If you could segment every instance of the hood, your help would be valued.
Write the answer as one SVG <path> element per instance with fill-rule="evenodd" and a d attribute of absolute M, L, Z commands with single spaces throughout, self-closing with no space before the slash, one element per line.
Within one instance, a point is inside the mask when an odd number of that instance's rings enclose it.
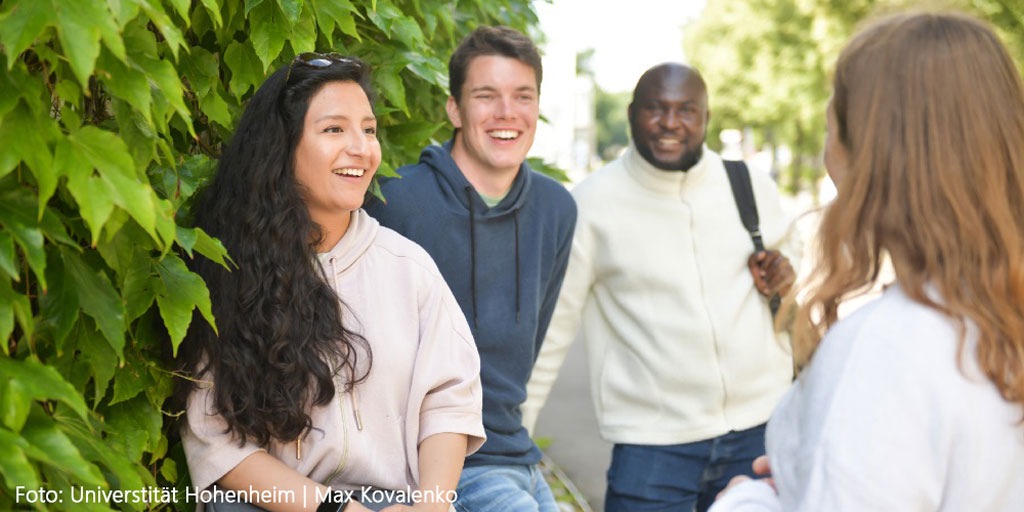
<path fill-rule="evenodd" d="M 488 208 L 453 160 L 451 154 L 453 140 L 449 140 L 442 145 L 429 145 L 421 152 L 420 163 L 427 165 L 437 176 L 449 199 L 458 203 L 463 208 L 471 211 L 474 217 L 483 219 L 508 215 L 520 209 L 525 201 L 532 176 L 531 168 L 524 162 L 520 168 L 507 195 L 494 207 Z"/>
<path fill-rule="evenodd" d="M 349 227 L 337 244 L 327 252 L 318 254 L 319 261 L 329 273 L 333 267 L 334 272 L 341 273 L 353 265 L 366 251 L 372 244 L 380 226 L 377 220 L 370 216 L 362 208 L 352 212 Z"/>

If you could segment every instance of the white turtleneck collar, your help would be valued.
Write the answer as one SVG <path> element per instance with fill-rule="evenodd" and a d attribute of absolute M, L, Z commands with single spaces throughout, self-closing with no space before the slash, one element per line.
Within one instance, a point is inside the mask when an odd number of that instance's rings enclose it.
<path fill-rule="evenodd" d="M 722 166 L 720 157 L 704 144 L 702 148 L 702 158 L 692 167 L 686 171 L 668 171 L 657 168 L 644 159 L 636 148 L 635 143 L 631 141 L 623 156 L 623 162 L 628 174 L 639 183 L 653 192 L 661 194 L 677 194 L 684 188 L 688 188 L 700 183 L 709 172 Z"/>

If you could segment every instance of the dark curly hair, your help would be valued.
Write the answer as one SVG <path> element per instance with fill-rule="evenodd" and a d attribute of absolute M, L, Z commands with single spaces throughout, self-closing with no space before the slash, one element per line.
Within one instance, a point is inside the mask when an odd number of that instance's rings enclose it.
<path fill-rule="evenodd" d="M 228 429 L 244 444 L 248 438 L 265 447 L 273 439 L 286 442 L 296 439 L 312 426 L 309 412 L 313 406 L 326 405 L 336 395 L 335 375 L 344 375 L 346 392 L 367 377 L 371 364 L 358 365 L 360 356 L 373 363 L 367 340 L 342 325 L 341 300 L 329 284 L 317 257 L 316 245 L 322 238 L 322 228 L 311 219 L 296 181 L 294 160 L 310 99 L 326 84 L 339 81 L 356 82 L 372 101 L 368 67 L 361 60 L 332 56 L 311 62 L 320 68 L 298 59 L 272 74 L 248 102 L 234 135 L 222 153 L 212 184 L 199 196 L 193 209 L 194 224 L 222 241 L 237 268 L 229 269 L 199 256 L 193 266 L 210 290 L 217 332 L 202 320 L 194 321 L 179 351 L 179 368 L 187 378 L 179 379 L 176 402 L 183 406 L 198 379 L 212 379 L 216 411 L 227 421 Z"/>

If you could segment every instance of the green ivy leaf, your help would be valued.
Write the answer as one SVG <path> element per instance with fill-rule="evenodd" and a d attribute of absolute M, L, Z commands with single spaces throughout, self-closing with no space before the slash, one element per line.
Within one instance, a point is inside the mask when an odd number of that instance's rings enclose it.
<path fill-rule="evenodd" d="M 178 60 L 178 50 L 183 47 L 187 49 L 182 33 L 174 24 L 162 7 L 161 3 L 147 2 L 142 2 L 141 6 L 143 10 L 164 38 L 175 60 Z M 68 0 L 71 1 L 80 1 L 78 0 Z"/>
<path fill-rule="evenodd" d="M 292 24 L 296 23 L 299 19 L 302 9 L 303 0 L 277 0 L 277 3 L 289 22 Z"/>
<path fill-rule="evenodd" d="M 130 67 L 107 53 L 103 53 L 98 60 L 97 64 L 96 75 L 103 83 L 112 96 L 123 99 L 135 109 L 145 120 L 148 124 L 152 123 L 151 114 L 152 95 L 146 73 L 134 66 Z"/>
<path fill-rule="evenodd" d="M 244 0 L 244 13 L 247 18 L 250 14 L 250 11 L 264 3 L 264 0 Z"/>
<path fill-rule="evenodd" d="M 381 69 L 374 77 L 383 97 L 385 98 L 393 105 L 409 116 L 408 107 L 406 101 L 406 91 L 399 73 L 393 69 Z"/>
<path fill-rule="evenodd" d="M 16 107 L 25 93 L 23 93 L 13 79 L 17 76 L 25 76 L 24 65 L 20 65 L 11 70 L 0 74 L 0 125 L 4 124 L 4 117 Z M 4 164 L 0 163 L 0 177 L 16 164 L 15 155 L 16 155 L 15 148 L 4 147 L 0 149 L 0 161 L 10 160 L 10 164 Z M 3 55 L 0 55 L 0 61 L 6 61 Z M 11 62 L 17 62 L 17 59 L 11 59 Z M 35 95 L 25 95 L 30 98 Z"/>
<path fill-rule="evenodd" d="M 170 252 L 173 246 L 176 228 L 175 217 L 175 207 L 170 201 L 163 199 L 155 198 L 158 216 L 156 218 L 156 230 L 163 244 L 163 254 L 165 255 Z"/>
<path fill-rule="evenodd" d="M 234 119 L 230 108 L 227 102 L 221 96 L 219 91 L 213 90 L 207 94 L 200 96 L 199 101 L 201 111 L 212 121 L 227 129 L 232 128 Z"/>
<path fill-rule="evenodd" d="M 446 64 L 438 58 L 434 56 L 426 55 L 413 51 L 402 52 L 402 58 L 409 63 L 405 66 L 416 75 L 430 83 L 446 90 L 448 86 Z"/>
<path fill-rule="evenodd" d="M 109 403 L 111 406 L 133 398 L 155 383 L 145 367 L 145 363 L 136 359 L 131 359 L 122 367 L 117 370 L 115 374 L 113 390 L 113 395 Z"/>
<path fill-rule="evenodd" d="M 405 146 L 411 146 L 420 147 L 424 146 L 429 142 L 431 137 L 439 130 L 447 124 L 445 123 L 434 123 L 423 121 L 409 121 L 387 128 L 385 135 L 387 141 L 396 143 Z"/>
<path fill-rule="evenodd" d="M 187 55 L 182 58 L 177 70 L 187 78 L 193 92 L 201 96 L 208 95 L 219 83 L 218 74 L 219 70 L 217 57 L 205 48 L 201 47 L 196 47 Z"/>
<path fill-rule="evenodd" d="M 35 205 L 29 191 L 23 188 L 16 188 L 0 192 L 0 226 L 11 235 L 15 243 L 20 246 L 34 274 L 38 278 L 43 289 L 47 288 L 46 273 L 46 255 L 44 249 L 44 238 L 36 220 Z"/>
<path fill-rule="evenodd" d="M 196 274 L 190 271 L 182 260 L 176 256 L 170 254 L 155 266 L 160 279 L 154 282 L 153 287 L 156 292 L 156 298 L 160 313 L 170 335 L 174 354 L 184 337 L 193 317 L 193 310 L 197 308 L 211 326 L 215 326 L 211 308 L 209 293 L 203 280 Z"/>
<path fill-rule="evenodd" d="M 328 40 L 335 40 L 333 33 L 336 25 L 345 34 L 361 42 L 361 37 L 356 28 L 354 15 L 359 13 L 350 0 L 311 0 L 317 23 L 321 31 Z"/>
<path fill-rule="evenodd" d="M 107 3 L 91 2 L 83 2 L 79 0 L 51 0 L 52 4 L 47 7 L 56 14 L 57 31 L 61 46 L 79 83 L 84 85 L 89 83 L 89 78 L 93 71 L 95 62 L 100 52 L 100 45 L 102 20 L 112 23 L 112 14 L 105 8 Z"/>
<path fill-rule="evenodd" d="M 68 175 L 67 188 L 77 204 L 79 213 L 89 228 L 93 245 L 98 240 L 103 227 L 113 210 L 114 206 L 112 199 L 108 195 L 106 186 L 100 179 L 93 176 L 93 172 L 79 148 L 66 139 L 58 139 L 55 152 L 55 161 L 56 167 L 62 169 Z"/>
<path fill-rule="evenodd" d="M 12 279 L 18 282 L 19 276 L 16 260 L 16 256 L 14 242 L 10 234 L 5 231 L 0 231 L 0 270 Z"/>
<path fill-rule="evenodd" d="M 0 139 L 3 143 L 0 152 L 0 177 L 10 171 L 19 160 L 25 162 L 40 186 L 38 211 L 42 212 L 44 202 L 54 193 L 58 179 L 58 170 L 53 167 L 53 155 L 50 150 L 49 145 L 56 131 L 52 119 L 40 117 L 34 114 L 22 103 L 17 106 L 0 121 Z"/>
<path fill-rule="evenodd" d="M 179 75 L 172 63 L 162 59 L 139 56 L 135 61 L 141 69 L 145 71 L 152 88 L 159 92 L 158 96 L 162 97 L 187 124 L 188 132 L 192 137 L 196 137 L 191 124 L 191 114 L 184 102 L 184 90 Z"/>
<path fill-rule="evenodd" d="M 126 457 L 132 460 L 142 460 L 144 452 L 149 451 L 150 447 L 158 441 L 162 424 L 162 419 L 158 408 L 149 407 L 145 397 L 136 395 L 136 398 L 113 405 L 105 415 L 106 430 L 111 434 L 110 438 L 112 442 L 121 447 Z"/>
<path fill-rule="evenodd" d="M 124 27 L 123 34 L 125 43 L 131 50 L 132 59 L 141 56 L 152 58 L 160 58 L 156 34 L 151 30 L 147 19 L 143 16 L 136 16 L 137 12 L 129 18 L 130 22 Z"/>
<path fill-rule="evenodd" d="M 76 337 L 78 344 L 79 358 L 87 364 L 91 370 L 95 389 L 92 406 L 96 407 L 106 395 L 106 391 L 118 365 L 118 359 L 117 355 L 110 346 L 89 321 L 79 322 Z"/>
<path fill-rule="evenodd" d="M 15 380 L 19 382 L 27 396 L 34 400 L 55 400 L 69 407 L 82 419 L 87 419 L 87 408 L 80 394 L 53 367 L 44 365 L 34 358 L 19 360 L 7 358 L 0 358 L 0 375 L 10 380 Z"/>
<path fill-rule="evenodd" d="M 250 12 L 249 35 L 255 52 L 262 63 L 261 71 L 265 73 L 272 63 L 282 51 L 285 41 L 289 35 L 291 25 L 284 19 L 274 3 L 264 2 Z"/>
<path fill-rule="evenodd" d="M 0 428 L 0 446 L 5 446 L 4 456 L 0 458 L 0 473 L 4 476 L 5 482 L 9 489 L 20 485 L 29 488 L 38 488 L 39 481 L 35 470 L 24 453 L 24 449 L 28 446 L 28 442 L 16 434 L 4 428 Z"/>
<path fill-rule="evenodd" d="M 53 419 L 41 411 L 32 415 L 21 432 L 22 437 L 39 450 L 28 453 L 30 457 L 71 474 L 80 482 L 89 485 L 98 485 L 105 486 L 106 482 L 98 468 L 83 458 L 79 451 L 67 436 L 54 424 Z"/>
<path fill-rule="evenodd" d="M 79 316 L 79 306 L 78 297 L 68 273 L 64 271 L 62 261 L 56 250 L 49 253 L 47 270 L 50 285 L 47 291 L 39 298 L 40 314 L 42 321 L 52 332 L 53 340 L 59 351 Z"/>
<path fill-rule="evenodd" d="M 199 253 L 227 268 L 230 259 L 225 248 L 220 241 L 210 236 L 200 228 L 195 228 L 196 237 L 195 248 Z"/>
<path fill-rule="evenodd" d="M 0 340 L 9 340 L 14 329 L 15 321 L 15 303 L 20 299 L 27 303 L 27 299 L 23 295 L 16 293 L 13 289 L 9 280 L 5 279 L 0 279 Z M 0 350 L 5 355 L 9 355 L 9 348 L 7 342 L 0 342 Z"/>
<path fill-rule="evenodd" d="M 78 255 L 68 250 L 62 249 L 61 253 L 65 268 L 71 277 L 78 295 L 78 299 L 83 311 L 95 320 L 99 329 L 103 334 L 119 357 L 123 357 L 123 350 L 125 343 L 125 307 L 107 276 L 101 271 L 81 260 Z"/>
<path fill-rule="evenodd" d="M 123 28 L 130 22 L 138 19 L 138 14 L 141 9 L 140 0 L 127 0 L 129 1 L 108 2 L 117 26 Z M 127 47 L 135 49 L 130 43 Z"/>
<path fill-rule="evenodd" d="M 315 49 L 316 39 L 317 35 L 316 24 L 312 11 L 307 9 L 302 12 L 300 18 L 291 26 L 288 40 L 293 52 L 297 54 L 306 51 L 311 51 Z"/>
<path fill-rule="evenodd" d="M 151 257 L 140 251 L 134 251 L 127 267 L 122 288 L 122 292 L 126 306 L 127 320 L 131 322 L 140 317 L 150 308 L 155 299 L 155 293 L 150 283 L 153 278 Z"/>
<path fill-rule="evenodd" d="M 217 3 L 217 0 L 201 0 L 201 2 L 205 8 L 207 13 L 212 21 L 214 28 L 220 28 L 223 24 L 223 19 L 220 11 L 220 7 Z"/>
<path fill-rule="evenodd" d="M 28 417 L 32 401 L 26 392 L 23 385 L 17 380 L 9 380 L 5 381 L 0 381 L 0 422 L 6 427 L 15 432 L 20 432 L 24 425 Z"/>
<path fill-rule="evenodd" d="M 52 8 L 45 2 L 37 0 L 21 0 L 12 2 L 8 1 L 0 13 L 0 43 L 6 48 L 4 52 L 10 55 L 21 55 L 39 36 L 50 23 Z M 17 59 L 9 59 L 7 68 L 9 71 Z"/>
<path fill-rule="evenodd" d="M 176 9 L 179 16 L 183 19 L 189 19 L 189 14 L 190 0 L 166 0 Z"/>
<path fill-rule="evenodd" d="M 118 120 L 119 135 L 128 147 L 137 168 L 146 168 L 157 159 L 156 149 L 158 143 L 166 144 L 165 139 L 160 139 L 155 131 L 156 126 L 151 119 L 147 121 L 145 116 L 125 101 L 117 98 L 112 98 L 111 105 L 114 115 Z M 161 123 L 162 130 L 168 130 L 168 126 Z"/>
<path fill-rule="evenodd" d="M 413 49 L 422 48 L 425 44 L 424 34 L 415 20 L 401 15 L 401 13 L 397 13 L 399 17 L 394 21 L 393 32 L 396 38 L 404 43 L 408 47 Z"/>
<path fill-rule="evenodd" d="M 260 59 L 249 45 L 240 43 L 233 40 L 224 51 L 224 60 L 232 74 L 230 81 L 229 88 L 236 98 L 241 100 L 250 88 L 257 87 L 262 82 L 264 75 L 262 64 Z"/>
<path fill-rule="evenodd" d="M 178 478 L 178 471 L 175 459 L 167 458 L 162 461 L 160 468 L 160 475 L 166 480 L 170 482 L 176 482 Z"/>
<path fill-rule="evenodd" d="M 148 233 L 156 239 L 153 195 L 148 185 L 140 182 L 134 166 L 134 162 L 124 143 L 112 133 L 88 125 L 67 138 L 74 144 L 85 158 L 98 172 L 113 202 L 127 212 Z"/>
<path fill-rule="evenodd" d="M 87 460 L 98 462 L 107 469 L 113 476 L 113 481 L 118 482 L 120 489 L 141 489 L 148 485 L 152 485 L 152 479 L 142 467 L 136 461 L 127 459 L 120 451 L 116 445 L 108 444 L 106 437 L 102 437 L 93 430 L 61 416 L 59 411 L 54 416 L 64 428 L 65 432 Z"/>
<path fill-rule="evenodd" d="M 176 226 L 176 240 L 179 246 L 186 251 L 190 258 L 193 256 L 192 251 L 197 239 L 197 230 L 194 228 L 189 228 L 180 226 Z"/>

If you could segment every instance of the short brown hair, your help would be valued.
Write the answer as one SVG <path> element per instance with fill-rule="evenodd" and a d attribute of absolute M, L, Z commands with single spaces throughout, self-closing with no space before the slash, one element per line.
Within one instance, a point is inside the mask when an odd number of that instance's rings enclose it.
<path fill-rule="evenodd" d="M 448 67 L 450 94 L 459 102 L 468 67 L 474 57 L 496 55 L 516 59 L 530 66 L 535 71 L 537 90 L 539 94 L 542 78 L 542 66 L 540 54 L 533 41 L 517 30 L 503 26 L 482 26 L 477 28 L 463 39 L 450 58 Z"/>

